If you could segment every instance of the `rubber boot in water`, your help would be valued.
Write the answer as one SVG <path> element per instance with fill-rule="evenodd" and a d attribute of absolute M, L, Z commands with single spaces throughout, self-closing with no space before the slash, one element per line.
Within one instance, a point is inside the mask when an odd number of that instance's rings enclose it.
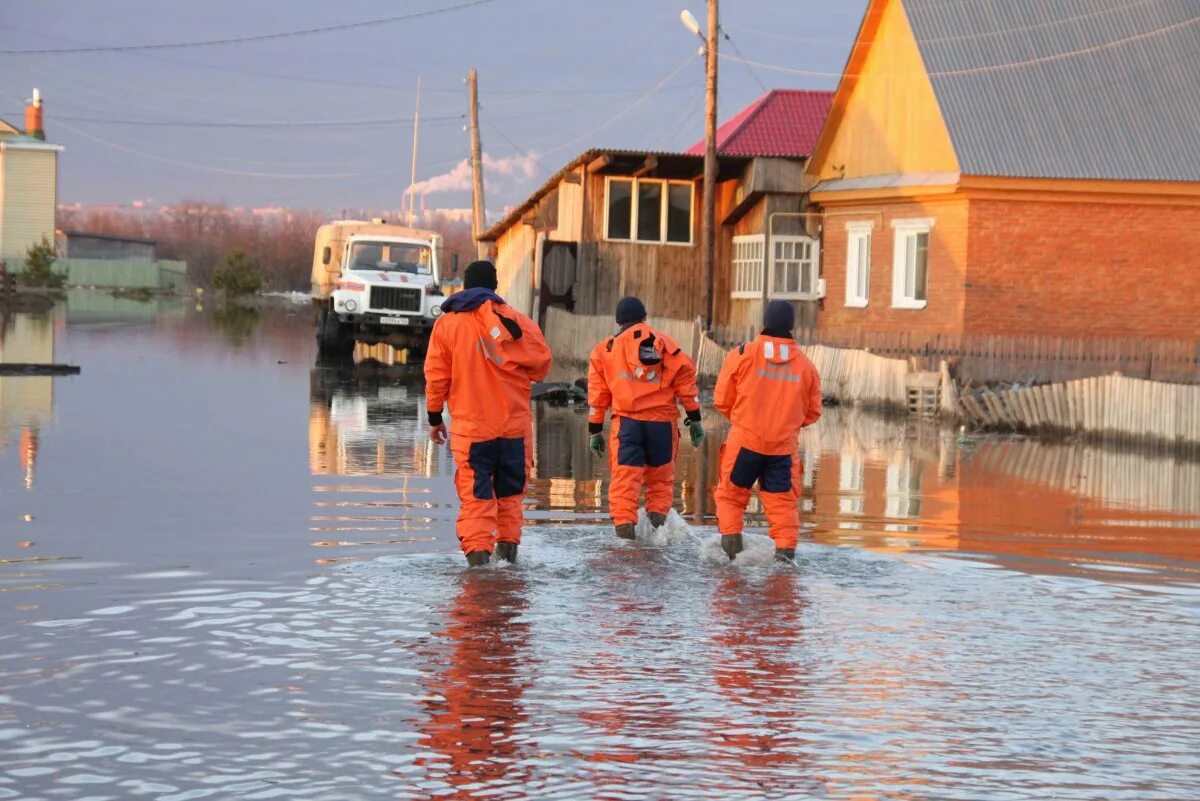
<path fill-rule="evenodd" d="M 614 527 L 618 538 L 629 540 L 635 540 L 635 528 L 634 524 L 625 523 L 627 524 L 619 524 Z"/>
<path fill-rule="evenodd" d="M 775 562 L 794 563 L 795 559 L 795 548 L 777 548 L 775 552 Z"/>
<path fill-rule="evenodd" d="M 648 516 L 651 526 L 655 529 L 659 528 L 665 524 L 667 517 L 666 513 L 649 512 Z"/>
<path fill-rule="evenodd" d="M 721 548 L 732 562 L 737 554 L 743 551 L 744 547 L 742 535 L 740 534 L 724 535 L 721 536 Z"/>
<path fill-rule="evenodd" d="M 495 546 L 494 554 L 497 559 L 502 559 L 511 563 L 515 563 L 517 558 L 518 544 L 513 542 L 498 541 Z"/>
<path fill-rule="evenodd" d="M 467 562 L 469 567 L 475 567 L 489 564 L 490 558 L 490 553 L 486 551 L 474 551 L 466 555 Z"/>

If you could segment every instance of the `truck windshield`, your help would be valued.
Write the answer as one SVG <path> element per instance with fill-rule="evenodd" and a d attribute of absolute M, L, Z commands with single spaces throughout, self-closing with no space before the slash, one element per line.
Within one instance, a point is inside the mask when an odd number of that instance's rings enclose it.
<path fill-rule="evenodd" d="M 408 243 L 374 242 L 361 241 L 350 244 L 349 261 L 349 269 L 354 270 L 392 271 L 416 274 L 432 274 L 432 260 L 431 249 L 427 246 Z"/>

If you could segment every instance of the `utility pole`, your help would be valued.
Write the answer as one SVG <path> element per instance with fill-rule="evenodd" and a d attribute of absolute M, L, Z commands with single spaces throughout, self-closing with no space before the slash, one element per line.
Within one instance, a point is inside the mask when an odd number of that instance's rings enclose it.
<path fill-rule="evenodd" d="M 413 124 L 413 143 L 412 160 L 409 192 L 408 227 L 414 227 L 415 198 L 413 191 L 416 181 L 418 150 L 419 120 L 420 106 L 421 76 L 418 75 L 416 91 L 416 105 Z"/>
<path fill-rule="evenodd" d="M 484 259 L 487 255 L 487 246 L 479 241 L 479 237 L 484 231 L 486 226 L 482 161 L 482 150 L 479 130 L 478 109 L 478 82 L 476 69 L 470 68 L 468 75 L 470 118 L 471 158 L 473 181 L 473 202 L 472 235 L 475 241 L 478 259 Z"/>
<path fill-rule="evenodd" d="M 714 273 L 717 247 L 715 229 L 715 188 L 717 176 L 717 107 L 718 33 L 719 27 L 718 0 L 707 0 L 706 81 L 706 118 L 705 151 L 703 177 L 702 260 L 706 283 L 705 328 L 711 331 L 713 323 L 714 301 Z"/>

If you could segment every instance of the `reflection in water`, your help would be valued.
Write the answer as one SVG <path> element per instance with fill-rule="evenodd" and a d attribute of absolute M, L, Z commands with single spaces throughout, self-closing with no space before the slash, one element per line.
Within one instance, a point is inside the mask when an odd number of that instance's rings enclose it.
<path fill-rule="evenodd" d="M 17 432 L 19 457 L 23 475 L 22 484 L 26 490 L 34 487 L 40 430 L 50 424 L 53 414 L 55 378 L 50 376 L 0 376 L 0 452 L 9 446 L 11 432 Z M 53 318 L 47 314 L 24 314 L 8 315 L 0 314 L 0 363 L 51 364 L 55 359 Z"/>
<path fill-rule="evenodd" d="M 211 318 L 214 326 L 223 333 L 230 343 L 236 346 L 243 346 L 254 333 L 261 320 L 261 312 L 257 307 L 239 305 L 235 303 L 226 303 L 213 310 Z"/>
<path fill-rule="evenodd" d="M 424 703 L 427 714 L 418 746 L 433 752 L 414 761 L 423 771 L 421 790 L 440 798 L 510 798 L 525 797 L 521 789 L 531 774 L 525 760 L 534 754 L 534 745 L 527 743 L 520 729 L 528 724 L 521 698 L 529 681 L 524 665 L 530 658 L 531 625 L 523 616 L 528 610 L 526 579 L 516 570 L 464 571 L 439 637 L 447 647 L 434 661 L 443 667 L 429 676 Z"/>
<path fill-rule="evenodd" d="M 58 359 L 83 365 L 81 377 L 55 380 L 39 398 L 1 383 L 0 516 L 0 799 L 370 798 L 716 799 L 1195 799 L 1200 779 L 1200 705 L 1192 689 L 1200 684 L 1200 467 L 1193 461 L 1010 438 L 983 438 L 971 449 L 938 428 L 836 408 L 803 437 L 806 535 L 795 566 L 732 566 L 713 555 L 711 491 L 722 427 L 712 416 L 704 449 L 682 448 L 676 503 L 693 527 L 657 544 L 615 542 L 605 521 L 606 466 L 587 452 L 583 409 L 538 407 L 529 525 L 519 565 L 466 572 L 454 545 L 453 463 L 427 441 L 419 371 L 313 365 L 307 308 L 265 309 L 253 336 L 235 348 L 203 313 L 184 310 L 125 321 L 98 302 L 86 323 L 57 309 L 48 328 Z M 22 426 L 41 450 L 35 492 L 23 490 Z M 36 514 L 29 525 L 10 513 L 15 498 Z"/>

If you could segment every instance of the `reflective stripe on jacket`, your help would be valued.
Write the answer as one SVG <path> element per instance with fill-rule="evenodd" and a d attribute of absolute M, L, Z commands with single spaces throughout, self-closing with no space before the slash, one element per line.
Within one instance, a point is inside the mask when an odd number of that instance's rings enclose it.
<path fill-rule="evenodd" d="M 814 366 L 792 339 L 761 335 L 753 341 L 732 350 L 727 356 L 717 382 L 714 399 L 717 408 L 741 432 L 745 446 L 760 454 L 789 454 L 795 451 L 800 429 L 818 420 L 823 410 L 819 376 Z"/>
<path fill-rule="evenodd" d="M 437 320 L 432 331 L 424 365 L 427 404 L 429 412 L 440 412 L 448 404 L 453 434 L 478 439 L 524 437 L 532 422 L 530 399 L 531 383 L 544 379 L 552 364 L 551 352 L 539 328 L 531 319 L 508 306 L 491 292 L 477 303 L 444 304 L 451 308 Z"/>

